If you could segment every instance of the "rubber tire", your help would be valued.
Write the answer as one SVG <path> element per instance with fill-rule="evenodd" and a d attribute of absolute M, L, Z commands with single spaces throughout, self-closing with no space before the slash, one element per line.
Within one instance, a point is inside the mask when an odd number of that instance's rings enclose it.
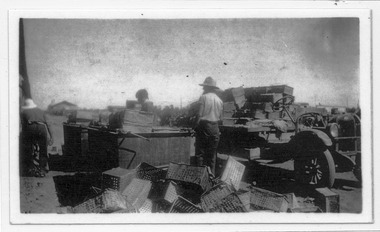
<path fill-rule="evenodd" d="M 359 167 L 355 167 L 353 171 L 354 176 L 356 177 L 359 182 L 363 181 L 362 180 L 361 172 L 361 168 Z"/>
<path fill-rule="evenodd" d="M 295 159 L 294 160 L 294 166 L 295 178 L 296 182 L 303 184 L 309 184 L 314 186 L 318 188 L 321 187 L 325 187 L 332 188 L 334 183 L 336 174 L 335 169 L 335 164 L 330 152 L 327 148 L 325 151 L 315 151 L 315 153 L 308 156 L 302 156 L 302 154 L 307 154 L 311 151 L 300 151 L 300 154 L 296 157 L 300 157 Z M 314 183 L 305 181 L 305 179 L 310 179 L 305 177 L 306 173 L 304 172 L 307 170 L 304 170 L 305 164 L 310 164 L 313 159 L 316 158 L 321 167 L 322 173 L 321 181 Z"/>
<path fill-rule="evenodd" d="M 357 155 L 355 160 L 356 164 L 353 170 L 353 173 L 359 182 L 363 181 L 362 180 L 362 176 L 361 163 L 361 153 Z"/>

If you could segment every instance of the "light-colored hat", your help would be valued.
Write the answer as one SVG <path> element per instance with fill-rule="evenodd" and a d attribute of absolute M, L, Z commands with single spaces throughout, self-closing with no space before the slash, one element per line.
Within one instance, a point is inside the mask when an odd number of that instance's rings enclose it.
<path fill-rule="evenodd" d="M 32 109 L 37 107 L 37 106 L 32 99 L 28 98 L 26 99 L 25 99 L 24 104 L 25 105 L 20 108 L 24 109 Z"/>
<path fill-rule="evenodd" d="M 201 86 L 205 86 L 212 87 L 218 89 L 219 89 L 216 84 L 216 81 L 211 77 L 206 77 L 206 78 L 203 84 L 198 84 Z"/>

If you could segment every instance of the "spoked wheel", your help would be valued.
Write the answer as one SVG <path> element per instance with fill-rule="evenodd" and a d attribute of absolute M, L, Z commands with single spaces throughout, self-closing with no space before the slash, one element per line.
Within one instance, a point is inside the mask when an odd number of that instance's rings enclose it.
<path fill-rule="evenodd" d="M 331 188 L 333 186 L 335 179 L 335 165 L 331 153 L 327 150 L 323 151 L 303 151 L 303 155 L 301 154 L 295 158 L 294 162 L 295 180 L 300 183 L 312 185 L 316 187 L 327 187 Z"/>

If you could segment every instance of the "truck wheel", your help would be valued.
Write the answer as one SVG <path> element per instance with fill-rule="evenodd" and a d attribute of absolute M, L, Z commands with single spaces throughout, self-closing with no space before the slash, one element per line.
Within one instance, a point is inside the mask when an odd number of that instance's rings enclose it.
<path fill-rule="evenodd" d="M 331 188 L 333 186 L 335 179 L 335 164 L 330 152 L 326 149 L 325 151 L 300 151 L 300 153 L 294 161 L 295 180 L 300 183 L 304 184 L 308 184 L 312 185 L 316 187 L 327 187 Z M 307 154 L 307 156 L 304 155 Z"/>

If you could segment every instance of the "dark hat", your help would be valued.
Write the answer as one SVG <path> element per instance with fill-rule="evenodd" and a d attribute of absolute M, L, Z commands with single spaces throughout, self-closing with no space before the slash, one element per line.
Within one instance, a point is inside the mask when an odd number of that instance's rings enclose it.
<path fill-rule="evenodd" d="M 211 77 L 206 77 L 206 78 L 203 84 L 198 84 L 201 86 L 205 86 L 212 87 L 218 89 L 219 89 L 216 84 L 216 81 Z"/>
<path fill-rule="evenodd" d="M 149 99 L 148 92 L 146 89 L 139 89 L 136 93 L 135 97 L 138 99 L 143 98 Z"/>

